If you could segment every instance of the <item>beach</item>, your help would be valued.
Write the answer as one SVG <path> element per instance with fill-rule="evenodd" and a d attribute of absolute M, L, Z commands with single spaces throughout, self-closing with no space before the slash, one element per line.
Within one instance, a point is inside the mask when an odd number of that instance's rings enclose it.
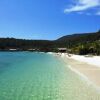
<path fill-rule="evenodd" d="M 80 68 L 76 67 L 74 69 L 74 64 L 75 66 L 74 62 L 71 68 L 71 66 L 72 60 L 67 58 L 65 55 L 66 54 L 57 55 L 57 57 L 53 56 L 56 54 L 50 53 L 24 52 L 0 52 L 0 100 L 100 100 L 100 92 L 99 92 L 90 84 L 88 85 L 89 82 L 84 81 L 79 75 L 83 75 L 77 72 L 81 72 L 77 70 Z M 66 63 L 64 63 L 64 61 L 65 60 Z M 62 58 L 64 59 L 63 61 Z"/>
<path fill-rule="evenodd" d="M 91 84 L 99 90 L 100 90 L 100 77 L 99 79 L 100 73 L 100 63 L 99 65 L 100 61 L 100 57 L 98 56 L 99 57 L 95 56 L 91 57 L 84 56 L 74 55 L 70 54 L 70 57 L 68 54 L 64 53 L 60 54 L 62 53 L 57 54 L 57 55 L 62 58 L 65 63 L 69 64 L 69 68 L 73 71 L 84 78 L 82 79 L 86 79 L 84 80 L 88 81 L 89 84 Z"/>

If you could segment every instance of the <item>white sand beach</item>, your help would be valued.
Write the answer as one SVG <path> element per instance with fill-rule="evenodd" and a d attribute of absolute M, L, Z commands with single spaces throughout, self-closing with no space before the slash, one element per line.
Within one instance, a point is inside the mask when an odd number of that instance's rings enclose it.
<path fill-rule="evenodd" d="M 82 56 L 76 55 L 72 55 L 71 58 L 76 60 L 79 61 L 84 62 L 89 64 L 94 65 L 98 67 L 100 67 L 100 56 Z"/>
<path fill-rule="evenodd" d="M 65 62 L 69 64 L 69 66 L 71 69 L 72 70 L 78 74 L 79 74 L 95 86 L 100 89 L 100 56 L 89 56 L 91 57 L 87 56 L 73 55 L 72 54 L 68 55 L 67 53 L 61 53 L 63 54 L 59 53 L 57 55 L 61 57 Z"/>

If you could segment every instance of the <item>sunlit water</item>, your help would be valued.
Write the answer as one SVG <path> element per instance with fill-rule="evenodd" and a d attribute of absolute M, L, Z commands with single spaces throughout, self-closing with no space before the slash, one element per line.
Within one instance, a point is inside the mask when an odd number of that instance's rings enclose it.
<path fill-rule="evenodd" d="M 39 53 L 21 52 L 0 52 L 0 100 L 100 100 L 100 94 L 96 89 L 89 85 L 83 80 L 82 81 L 81 77 L 76 74 L 69 69 L 64 63 L 64 62 L 57 58 L 52 55 L 43 53 Z"/>

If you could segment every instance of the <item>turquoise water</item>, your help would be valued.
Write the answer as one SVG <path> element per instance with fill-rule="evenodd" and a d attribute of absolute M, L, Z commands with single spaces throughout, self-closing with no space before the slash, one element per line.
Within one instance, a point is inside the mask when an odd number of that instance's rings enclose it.
<path fill-rule="evenodd" d="M 90 86 L 83 80 L 81 80 L 80 76 L 79 76 L 70 70 L 64 63 L 64 62 L 57 58 L 52 55 L 43 53 L 39 53 L 21 52 L 0 52 L 0 100 L 100 100 L 100 93 L 97 92 L 96 89 L 91 86 Z"/>

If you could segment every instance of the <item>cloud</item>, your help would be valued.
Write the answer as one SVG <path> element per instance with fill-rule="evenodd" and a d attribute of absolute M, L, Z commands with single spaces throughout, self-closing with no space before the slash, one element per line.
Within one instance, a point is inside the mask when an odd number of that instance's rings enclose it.
<path fill-rule="evenodd" d="M 82 12 L 77 12 L 77 14 L 83 15 L 84 14 L 89 16 L 92 15 L 91 13 L 87 12 L 88 13 Z"/>
<path fill-rule="evenodd" d="M 67 13 L 75 12 L 79 12 L 82 11 L 80 12 L 85 11 L 92 9 L 96 7 L 100 7 L 100 0 L 75 0 L 75 4 L 74 5 L 74 1 L 71 7 L 65 9 L 64 12 Z"/>
<path fill-rule="evenodd" d="M 96 13 L 96 15 L 100 15 L 100 11 Z"/>

